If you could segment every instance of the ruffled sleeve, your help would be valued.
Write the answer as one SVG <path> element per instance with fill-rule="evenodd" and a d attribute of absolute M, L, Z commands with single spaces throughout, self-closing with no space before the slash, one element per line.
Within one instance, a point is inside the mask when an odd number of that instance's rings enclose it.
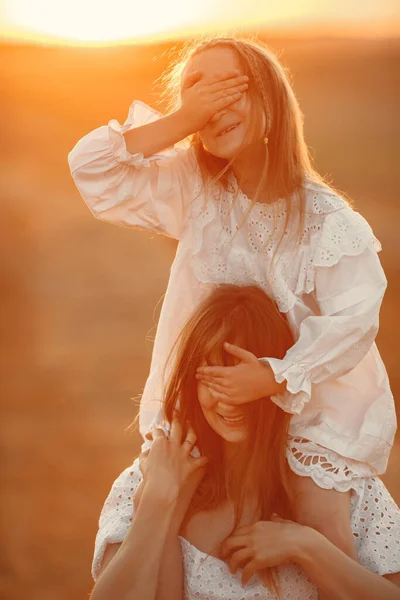
<path fill-rule="evenodd" d="M 271 398 L 287 412 L 300 413 L 310 398 L 313 384 L 344 375 L 353 369 L 365 356 L 374 342 L 379 326 L 379 309 L 388 283 L 376 253 L 382 248 L 365 219 L 348 206 L 325 215 L 318 242 L 312 256 L 314 276 L 314 288 L 312 292 L 317 308 L 314 314 L 305 318 L 301 323 L 298 339 L 282 360 L 268 357 L 260 359 L 269 363 L 279 384 L 286 380 L 286 393 Z"/>
<path fill-rule="evenodd" d="M 133 501 L 135 493 L 142 479 L 142 475 L 139 466 L 139 459 L 136 459 L 133 464 L 124 470 L 117 478 L 114 482 L 102 509 L 99 520 L 99 528 L 96 536 L 94 553 L 92 565 L 92 576 L 95 582 L 97 580 L 106 548 L 108 544 L 122 543 L 128 533 L 133 518 L 134 510 L 134 506 Z"/>
<path fill-rule="evenodd" d="M 114 119 L 110 120 L 107 126 L 102 126 L 92 131 L 79 140 L 68 156 L 69 167 L 78 190 L 91 211 L 96 218 L 123 226 L 149 230 L 179 239 L 182 233 L 185 217 L 185 209 L 193 198 L 193 180 L 196 172 L 196 161 L 193 151 L 178 144 L 155 155 L 145 158 L 142 153 L 131 155 L 127 150 L 124 135 L 129 130 L 160 119 L 163 115 L 140 101 L 135 100 L 130 107 L 128 117 L 122 126 Z"/>

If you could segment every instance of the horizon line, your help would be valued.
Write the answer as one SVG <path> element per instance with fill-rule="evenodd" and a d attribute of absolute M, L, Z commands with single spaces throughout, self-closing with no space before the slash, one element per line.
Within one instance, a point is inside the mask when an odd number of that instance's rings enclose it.
<path fill-rule="evenodd" d="M 302 38 L 307 37 L 318 38 L 316 37 L 367 39 L 400 39 L 400 20 L 389 21 L 385 20 L 374 24 L 355 27 L 346 22 L 339 22 L 321 21 L 317 23 L 313 22 L 309 24 L 299 23 L 276 25 L 267 24 L 258 26 L 252 25 L 245 27 L 226 27 L 218 26 L 212 27 L 204 34 L 204 24 L 196 27 L 181 29 L 149 35 L 107 40 L 77 40 L 66 36 L 62 37 L 49 34 L 41 34 L 30 31 L 0 31 L 0 44 L 51 46 L 74 47 L 100 47 L 146 45 L 183 41 L 192 38 L 215 34 L 240 35 L 270 35 L 278 38 L 289 37 Z"/>

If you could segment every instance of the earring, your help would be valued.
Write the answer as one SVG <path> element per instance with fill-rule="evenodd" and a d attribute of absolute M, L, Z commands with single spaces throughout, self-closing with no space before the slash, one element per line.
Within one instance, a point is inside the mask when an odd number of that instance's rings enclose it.
<path fill-rule="evenodd" d="M 269 140 L 269 139 L 267 136 L 263 138 L 265 139 L 263 140 L 265 145 L 267 145 Z"/>

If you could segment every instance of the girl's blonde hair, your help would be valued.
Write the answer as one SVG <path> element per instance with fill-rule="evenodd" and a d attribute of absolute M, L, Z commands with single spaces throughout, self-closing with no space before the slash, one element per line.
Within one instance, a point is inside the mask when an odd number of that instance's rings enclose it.
<path fill-rule="evenodd" d="M 275 257 L 287 231 L 285 246 L 292 244 L 295 250 L 300 242 L 304 226 L 306 207 L 306 197 L 304 185 L 306 177 L 330 193 L 339 194 L 313 167 L 311 155 L 305 141 L 303 128 L 304 118 L 291 85 L 289 70 L 282 65 L 274 52 L 263 42 L 253 36 L 241 37 L 199 37 L 185 43 L 160 79 L 161 89 L 161 101 L 167 102 L 167 110 L 171 112 L 179 109 L 181 101 L 180 97 L 182 74 L 189 60 L 203 52 L 216 48 L 231 48 L 239 57 L 244 72 L 249 78 L 248 92 L 259 110 L 251 112 L 251 122 L 244 144 L 251 138 L 261 123 L 260 114 L 263 110 L 266 118 L 268 143 L 266 147 L 265 162 L 255 194 L 241 225 L 245 222 L 253 206 L 262 198 L 262 203 L 274 203 L 279 199 L 284 199 L 286 207 L 286 219 L 276 246 Z M 218 187 L 220 191 L 228 191 L 230 168 L 237 154 L 230 161 L 215 156 L 206 150 L 201 142 L 199 132 L 189 136 L 189 142 L 195 153 L 201 173 L 204 186 L 200 193 L 205 192 L 206 199 L 210 188 Z M 273 230 L 278 231 L 276 224 L 277 212 L 274 207 L 275 222 Z"/>

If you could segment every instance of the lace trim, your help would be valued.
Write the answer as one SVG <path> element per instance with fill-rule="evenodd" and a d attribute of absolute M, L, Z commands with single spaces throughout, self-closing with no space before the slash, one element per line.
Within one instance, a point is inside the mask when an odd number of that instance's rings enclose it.
<path fill-rule="evenodd" d="M 318 486 L 324 489 L 335 489 L 336 491 L 345 492 L 351 489 L 358 491 L 364 479 L 375 475 L 375 471 L 367 464 L 347 458 L 345 458 L 334 452 L 304 438 L 298 437 L 289 437 L 287 447 L 287 457 L 290 468 L 298 475 L 302 476 L 311 477 Z"/>
<path fill-rule="evenodd" d="M 400 571 L 400 512 L 394 501 L 379 478 L 372 477 L 360 480 L 351 498 L 351 524 L 360 562 L 363 566 L 381 575 Z M 115 481 L 102 509 L 95 545 L 95 550 L 92 567 L 92 574 L 95 581 L 98 575 L 104 552 L 107 544 L 121 542 L 126 538 L 133 516 L 133 497 L 142 477 L 139 467 L 139 461 L 135 460 L 133 464 L 123 471 Z M 189 600 L 204 597 L 205 589 L 212 590 L 213 597 L 217 600 L 227 600 L 233 598 L 252 598 L 253 584 L 243 588 L 225 568 L 225 563 L 205 554 L 196 548 L 187 540 L 180 538 L 184 563 L 185 589 L 185 598 Z M 290 594 L 291 584 L 295 586 L 296 592 L 305 584 L 304 573 L 291 565 L 280 570 L 282 586 L 286 598 L 301 598 L 303 596 Z M 349 466 L 355 475 L 360 475 L 359 469 L 354 469 L 353 460 Z M 315 586 L 310 589 L 310 598 L 314 597 L 311 593 Z"/>
<path fill-rule="evenodd" d="M 213 197 L 205 199 L 201 191 L 202 181 L 200 176 L 195 185 L 195 200 L 192 204 L 193 250 L 195 277 L 201 282 L 207 284 L 233 283 L 240 285 L 256 284 L 276 301 L 280 311 L 285 313 L 292 309 L 300 295 L 311 293 L 315 284 L 315 267 L 320 266 L 331 266 L 337 263 L 343 255 L 360 255 L 370 243 L 377 252 L 382 248 L 369 225 L 361 215 L 355 212 L 338 196 L 317 189 L 308 182 L 305 187 L 308 191 L 308 209 L 299 247 L 295 252 L 281 250 L 273 274 L 269 274 L 269 266 L 276 249 L 277 241 L 283 232 L 286 218 L 285 199 L 269 205 L 255 203 L 242 228 L 238 229 L 249 207 L 250 200 L 241 191 L 234 202 L 234 186 L 232 192 L 215 190 Z M 236 241 L 231 242 L 236 234 Z"/>
<path fill-rule="evenodd" d="M 321 266 L 329 267 L 337 264 L 343 256 L 354 256 L 359 255 L 371 244 L 376 252 L 382 251 L 382 247 L 379 241 L 374 235 L 370 226 L 364 217 L 350 208 L 346 208 L 325 218 L 322 234 L 314 256 L 314 267 Z"/>

